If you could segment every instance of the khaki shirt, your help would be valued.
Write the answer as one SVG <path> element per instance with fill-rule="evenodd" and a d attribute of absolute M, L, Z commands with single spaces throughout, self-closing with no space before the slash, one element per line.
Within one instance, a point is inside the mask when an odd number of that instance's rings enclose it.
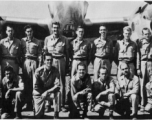
<path fill-rule="evenodd" d="M 35 38 L 33 38 L 30 42 L 27 38 L 27 37 L 23 38 L 22 37 L 21 42 L 22 52 L 24 56 L 22 57 L 32 57 L 36 58 L 41 55 L 42 51 L 42 46 L 40 40 L 39 40 Z"/>
<path fill-rule="evenodd" d="M 5 38 L 1 40 L 0 43 L 1 55 L 2 59 L 5 58 L 12 58 L 16 59 L 17 58 L 18 59 L 19 58 L 21 54 L 20 55 L 21 51 L 21 44 L 20 40 L 19 40 L 15 38 L 13 38 L 13 41 L 10 41 L 10 44 L 8 39 L 10 38 Z"/>
<path fill-rule="evenodd" d="M 152 104 L 152 81 L 149 81 L 146 85 L 146 89 L 147 95 L 148 103 Z"/>
<path fill-rule="evenodd" d="M 115 47 L 115 58 L 117 62 L 117 60 L 121 61 L 125 61 L 129 62 L 134 60 L 136 56 L 137 48 L 136 43 L 130 40 L 128 43 L 124 43 L 124 40 L 118 40 Z"/>
<path fill-rule="evenodd" d="M 87 88 L 90 88 L 90 90 L 92 86 L 91 83 L 91 79 L 89 75 L 90 74 L 86 74 L 83 79 L 80 79 L 77 74 L 73 76 L 71 80 L 71 95 L 73 100 L 77 99 L 75 97 L 75 95 L 76 93 L 81 91 Z"/>
<path fill-rule="evenodd" d="M 95 56 L 107 59 L 110 59 L 112 62 L 113 50 L 113 46 L 112 41 L 108 40 L 104 41 L 106 40 L 101 40 L 100 37 L 94 40 L 93 49 L 93 54 L 95 54 Z"/>
<path fill-rule="evenodd" d="M 72 52 L 73 58 L 77 58 L 75 59 L 79 58 L 77 59 L 82 58 L 89 59 L 90 60 L 91 47 L 90 43 L 86 40 L 79 41 L 77 37 L 74 41 L 73 39 L 72 46 L 71 44 L 72 48 L 73 54 Z"/>
<path fill-rule="evenodd" d="M 16 76 L 16 78 L 15 76 L 11 82 L 5 77 L 3 78 L 2 83 L 2 94 L 4 98 L 5 96 L 5 92 L 6 94 L 7 90 L 14 88 L 19 88 L 24 87 L 24 83 L 22 78 L 20 76 Z"/>
<path fill-rule="evenodd" d="M 34 84 L 33 89 L 33 95 L 40 95 L 47 90 L 50 89 L 55 86 L 58 87 L 60 86 L 60 78 L 59 80 L 60 76 L 58 70 L 54 67 L 52 66 L 51 70 L 49 72 L 46 68 L 45 65 L 42 66 L 36 69 L 33 79 L 33 86 Z"/>
<path fill-rule="evenodd" d="M 124 76 L 119 77 L 117 83 L 116 82 L 116 87 L 121 97 L 122 96 L 124 95 L 122 94 L 129 93 L 134 94 L 138 94 L 139 92 L 140 83 L 138 77 L 134 75 L 135 76 L 131 76 L 130 74 L 129 78 L 127 78 L 123 75 Z"/>
<path fill-rule="evenodd" d="M 142 38 L 139 40 L 138 39 L 137 45 L 138 49 L 137 47 L 137 69 L 140 69 L 141 65 L 140 67 L 141 64 L 142 59 L 143 60 L 147 61 L 145 60 L 152 60 L 152 42 L 151 38 L 149 43 L 146 39 Z"/>
<path fill-rule="evenodd" d="M 58 39 L 55 39 L 53 34 L 45 38 L 44 45 L 44 50 L 45 50 L 50 53 L 52 53 L 52 55 L 58 57 L 62 57 L 66 56 L 67 52 L 70 52 L 68 51 L 69 49 L 68 39 L 67 41 L 66 37 L 62 36 L 61 37 L 60 35 Z"/>

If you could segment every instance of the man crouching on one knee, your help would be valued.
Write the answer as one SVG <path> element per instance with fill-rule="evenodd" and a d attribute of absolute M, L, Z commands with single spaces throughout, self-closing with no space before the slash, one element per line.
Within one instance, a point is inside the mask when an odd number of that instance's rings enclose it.
<path fill-rule="evenodd" d="M 14 112 L 15 112 L 16 113 L 16 117 L 14 118 L 19 119 L 21 118 L 21 114 L 23 103 L 23 97 L 24 85 L 23 81 L 21 77 L 16 75 L 14 72 L 13 68 L 10 66 L 6 66 L 4 69 L 5 76 L 2 81 L 2 86 L 1 84 L 2 88 L 2 112 L 1 119 L 7 119 L 12 118 L 14 117 Z M 13 113 L 13 108 L 14 110 L 14 111 Z"/>
<path fill-rule="evenodd" d="M 108 71 L 105 67 L 101 67 L 100 70 L 99 76 L 101 76 L 96 80 L 94 81 L 93 86 L 93 97 L 95 101 L 95 105 L 94 110 L 95 112 L 99 112 L 99 116 L 102 117 L 106 108 L 109 108 L 109 116 L 111 120 L 113 117 L 113 109 L 115 98 L 114 92 L 115 88 L 115 86 L 113 82 L 113 78 L 109 77 L 108 75 Z"/>
<path fill-rule="evenodd" d="M 122 76 L 118 78 L 117 84 L 116 85 L 116 89 L 118 93 L 116 96 L 117 101 L 116 108 L 117 112 L 121 114 L 127 116 L 124 118 L 129 117 L 130 117 L 131 110 L 130 107 L 132 107 L 132 112 L 131 117 L 132 115 L 133 119 L 136 119 L 137 116 L 139 96 L 138 97 L 139 91 L 139 89 L 140 85 L 138 77 L 134 75 L 130 74 L 129 70 L 129 66 L 125 63 L 122 63 L 120 67 L 122 74 Z"/>
<path fill-rule="evenodd" d="M 47 52 L 44 56 L 44 65 L 36 69 L 34 76 L 33 87 L 34 87 L 33 90 L 34 108 L 35 110 L 35 117 L 39 119 L 44 117 L 44 111 L 45 101 L 48 100 L 53 100 L 54 108 L 54 117 L 55 119 L 59 117 L 60 103 L 59 104 L 60 96 L 60 91 L 59 93 L 60 87 L 60 77 L 59 72 L 56 68 L 52 66 L 53 59 L 52 54 L 48 53 Z"/>

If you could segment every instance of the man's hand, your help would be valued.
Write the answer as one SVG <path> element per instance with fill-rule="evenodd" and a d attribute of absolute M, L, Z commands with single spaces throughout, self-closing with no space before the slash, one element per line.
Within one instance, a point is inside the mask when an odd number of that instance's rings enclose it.
<path fill-rule="evenodd" d="M 100 103 L 102 106 L 106 104 L 104 103 L 106 102 L 102 101 Z"/>
<path fill-rule="evenodd" d="M 137 75 L 140 76 L 141 76 L 141 70 L 139 68 L 137 71 Z"/>
<path fill-rule="evenodd" d="M 47 96 L 48 94 L 48 91 L 46 91 L 41 95 L 44 100 Z"/>
<path fill-rule="evenodd" d="M 10 89 L 6 92 L 5 97 L 7 99 L 10 97 L 11 89 Z"/>

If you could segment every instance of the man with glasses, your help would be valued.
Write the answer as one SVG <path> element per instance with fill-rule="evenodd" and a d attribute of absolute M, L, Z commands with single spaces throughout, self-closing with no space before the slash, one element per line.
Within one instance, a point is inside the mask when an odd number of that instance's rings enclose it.
<path fill-rule="evenodd" d="M 21 39 L 22 56 L 23 68 L 22 66 L 23 74 L 23 78 L 25 82 L 25 95 L 27 96 L 26 98 L 27 100 L 26 109 L 32 109 L 32 99 L 33 83 L 33 75 L 35 71 L 38 66 L 38 63 L 40 63 L 42 59 L 41 55 L 42 51 L 41 41 L 37 39 L 33 36 L 33 30 L 32 26 L 28 25 L 27 24 L 24 28 L 26 36 L 27 37 L 25 37 Z"/>

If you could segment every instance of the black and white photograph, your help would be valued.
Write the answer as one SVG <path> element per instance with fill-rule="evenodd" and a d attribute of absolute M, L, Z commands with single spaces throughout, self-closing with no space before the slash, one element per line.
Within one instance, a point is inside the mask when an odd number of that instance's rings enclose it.
<path fill-rule="evenodd" d="M 135 120 L 140 119 L 152 119 L 152 1 L 137 0 L 129 1 L 122 0 L 112 1 L 103 1 L 83 0 L 79 1 L 61 0 L 57 1 L 49 0 L 0 0 L 0 119 L 83 119 L 87 120 L 98 119 L 120 120 L 125 119 Z"/>

